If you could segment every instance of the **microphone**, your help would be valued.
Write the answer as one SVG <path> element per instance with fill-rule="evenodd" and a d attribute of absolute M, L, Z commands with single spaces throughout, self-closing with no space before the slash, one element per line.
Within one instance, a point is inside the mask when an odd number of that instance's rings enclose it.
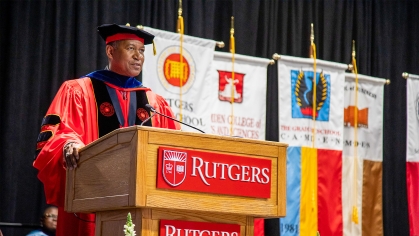
<path fill-rule="evenodd" d="M 144 105 L 149 108 L 154 114 L 153 115 L 157 113 L 158 114 L 169 119 L 177 122 L 192 128 L 201 132 L 201 133 L 205 133 L 205 132 L 199 129 L 188 124 L 182 122 L 178 120 L 166 115 L 156 111 L 153 106 L 152 106 L 149 104 Z M 151 119 L 151 116 L 150 117 Z"/>

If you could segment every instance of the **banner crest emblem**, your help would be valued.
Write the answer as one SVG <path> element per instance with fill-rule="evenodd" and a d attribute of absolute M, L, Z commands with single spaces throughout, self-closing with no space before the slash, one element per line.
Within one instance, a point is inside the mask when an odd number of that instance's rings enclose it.
<path fill-rule="evenodd" d="M 291 70 L 291 88 L 292 118 L 305 118 L 312 119 L 313 113 L 313 95 L 314 91 L 313 84 L 313 71 L 303 71 Z M 316 104 L 315 119 L 319 121 L 329 121 L 330 105 L 330 74 L 324 74 L 322 70 L 322 72 L 316 74 Z"/>
<path fill-rule="evenodd" d="M 168 92 L 176 94 L 180 94 L 180 88 L 182 85 L 182 94 L 187 93 L 192 86 L 194 82 L 195 78 L 195 63 L 191 54 L 183 47 L 182 53 L 182 57 L 180 57 L 180 50 L 179 46 L 169 46 L 162 51 L 158 58 L 157 65 L 157 73 L 160 81 L 162 85 Z"/>
<path fill-rule="evenodd" d="M 235 72 L 234 75 L 234 80 L 233 82 L 232 76 L 232 72 L 226 71 L 217 70 L 219 74 L 219 86 L 218 97 L 220 101 L 225 101 L 230 102 L 231 100 L 232 92 L 232 88 L 234 92 L 234 102 L 237 103 L 241 103 L 243 102 L 243 98 L 244 78 L 245 74 Z"/>
<path fill-rule="evenodd" d="M 165 180 L 168 184 L 174 187 L 179 185 L 182 184 L 185 179 L 186 175 L 187 152 L 172 151 L 168 150 L 164 150 L 163 156 L 162 169 L 162 173 Z"/>
<path fill-rule="evenodd" d="M 355 109 L 357 110 L 358 116 L 357 123 L 358 121 L 358 127 L 363 128 L 368 128 L 368 106 L 367 108 L 359 109 L 357 107 L 353 106 L 349 106 L 346 108 L 344 108 L 344 125 L 348 127 L 354 127 L 355 125 Z"/>

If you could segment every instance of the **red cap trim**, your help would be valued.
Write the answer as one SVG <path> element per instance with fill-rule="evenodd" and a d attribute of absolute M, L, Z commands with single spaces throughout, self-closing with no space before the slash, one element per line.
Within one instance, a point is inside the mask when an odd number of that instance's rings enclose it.
<path fill-rule="evenodd" d="M 134 34 L 126 33 L 119 33 L 115 34 L 106 38 L 106 44 L 107 44 L 114 41 L 121 40 L 129 40 L 129 39 L 141 41 L 144 45 L 144 39 Z"/>

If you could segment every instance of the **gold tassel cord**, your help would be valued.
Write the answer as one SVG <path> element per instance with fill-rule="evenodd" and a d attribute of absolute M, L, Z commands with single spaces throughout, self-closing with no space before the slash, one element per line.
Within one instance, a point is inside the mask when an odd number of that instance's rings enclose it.
<path fill-rule="evenodd" d="M 316 100 L 317 93 L 316 89 L 317 85 L 316 80 L 317 76 L 316 69 L 316 47 L 314 43 L 313 42 L 311 46 L 313 49 L 313 61 L 314 59 L 313 66 L 313 96 L 312 115 L 313 124 L 312 131 L 312 146 L 314 149 L 315 139 L 316 121 L 316 112 L 317 108 L 316 106 L 317 98 Z"/>
<path fill-rule="evenodd" d="M 179 60 L 179 66 L 180 70 L 179 81 L 179 85 L 180 91 L 179 100 L 180 105 L 179 106 L 179 112 L 180 118 L 179 116 L 181 122 L 183 121 L 182 108 L 182 89 L 184 77 L 184 73 L 183 56 L 183 45 L 184 25 L 184 21 L 182 15 L 182 0 L 179 0 L 178 18 L 177 25 L 177 30 L 180 35 L 180 41 Z"/>
<path fill-rule="evenodd" d="M 314 53 L 315 53 L 313 48 L 312 46 L 314 42 L 314 32 L 313 23 L 311 23 L 311 27 L 310 40 L 311 44 L 310 46 L 310 50 L 309 54 L 310 58 L 314 58 Z"/>
<path fill-rule="evenodd" d="M 154 39 L 152 42 L 153 54 L 155 57 L 156 53 L 156 47 Z M 142 25 L 138 25 L 135 27 L 141 30 L 145 29 L 144 28 Z M 129 26 L 129 23 L 125 24 L 128 26 Z"/>
<path fill-rule="evenodd" d="M 156 53 L 156 48 L 154 40 L 152 42 L 153 50 L 153 54 L 155 57 Z"/>
<path fill-rule="evenodd" d="M 310 57 L 313 58 L 313 84 L 312 82 L 313 88 L 313 94 L 312 113 L 312 122 L 313 120 L 312 129 L 312 148 L 314 148 L 315 143 L 315 139 L 316 119 L 316 109 L 317 111 L 316 104 L 316 89 L 317 85 L 316 80 L 317 79 L 316 72 L 316 47 L 314 41 L 314 33 L 313 24 L 311 24 L 311 30 L 310 39 L 311 43 L 310 48 Z"/>
<path fill-rule="evenodd" d="M 316 104 L 316 89 L 317 85 L 316 80 L 317 76 L 316 75 L 316 65 L 317 67 L 316 60 L 316 47 L 314 41 L 314 35 L 313 24 L 311 24 L 311 33 L 310 37 L 311 45 L 311 52 L 313 60 L 313 80 L 312 84 L 313 88 L 313 95 L 312 114 L 312 118 L 313 122 L 312 127 L 312 148 L 314 148 L 315 140 L 316 119 L 316 109 L 317 111 Z M 312 189 L 312 210 L 313 212 L 317 204 L 315 196 L 315 191 L 316 190 Z"/>
<path fill-rule="evenodd" d="M 234 68 L 235 60 L 235 47 L 234 28 L 234 18 L 232 15 L 231 20 L 230 39 L 230 52 L 232 55 L 232 69 L 231 73 L 232 77 L 230 81 L 231 85 L 231 97 L 230 101 L 231 105 L 231 111 L 230 130 L 230 136 L 233 136 L 233 132 L 234 114 L 234 98 L 235 94 L 234 92 L 235 84 L 234 86 L 235 74 Z"/>
<path fill-rule="evenodd" d="M 313 53 L 314 64 L 313 65 L 313 88 L 314 86 L 313 93 L 313 107 L 312 105 L 313 113 L 313 118 L 312 139 L 312 147 L 314 148 L 315 139 L 316 117 L 316 84 L 316 48 L 314 43 L 312 43 Z M 313 189 L 312 194 L 312 209 L 313 211 L 316 205 L 317 205 L 314 194 L 315 194 Z"/>
<path fill-rule="evenodd" d="M 353 71 L 355 74 L 355 92 L 354 113 L 354 143 L 356 144 L 357 142 L 358 120 L 358 75 L 355 56 L 355 41 L 353 41 L 352 57 Z M 358 224 L 359 220 L 357 204 L 357 188 L 358 190 L 357 179 L 358 160 L 357 153 L 357 146 L 358 145 L 354 145 L 354 177 L 353 181 L 354 189 L 353 197 L 352 220 L 355 224 Z"/>

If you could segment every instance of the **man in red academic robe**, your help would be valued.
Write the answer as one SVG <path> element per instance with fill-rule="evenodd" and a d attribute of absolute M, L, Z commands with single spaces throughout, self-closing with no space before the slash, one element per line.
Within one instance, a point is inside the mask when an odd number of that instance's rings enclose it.
<path fill-rule="evenodd" d="M 57 226 L 57 236 L 68 235 L 74 236 L 78 235 L 89 236 L 94 235 L 95 223 L 95 214 L 75 214 L 64 212 L 64 205 L 66 168 L 70 169 L 77 168 L 77 162 L 79 158 L 78 149 L 118 128 L 141 124 L 148 126 L 173 129 L 181 129 L 179 124 L 160 115 L 156 115 L 149 119 L 151 113 L 150 108 L 145 104 L 149 104 L 158 112 L 174 117 L 173 113 L 168 104 L 162 97 L 154 93 L 148 88 L 142 86 L 141 82 L 135 79 L 141 72 L 144 60 L 144 45 L 152 43 L 154 36 L 138 28 L 113 24 L 107 24 L 98 27 L 98 32 L 106 42 L 106 53 L 109 62 L 108 67 L 104 70 L 95 71 L 81 78 L 64 82 L 57 93 L 41 124 L 41 131 L 37 140 L 36 158 L 33 164 L 39 171 L 38 177 L 44 185 L 47 203 L 59 206 L 59 216 Z"/>

